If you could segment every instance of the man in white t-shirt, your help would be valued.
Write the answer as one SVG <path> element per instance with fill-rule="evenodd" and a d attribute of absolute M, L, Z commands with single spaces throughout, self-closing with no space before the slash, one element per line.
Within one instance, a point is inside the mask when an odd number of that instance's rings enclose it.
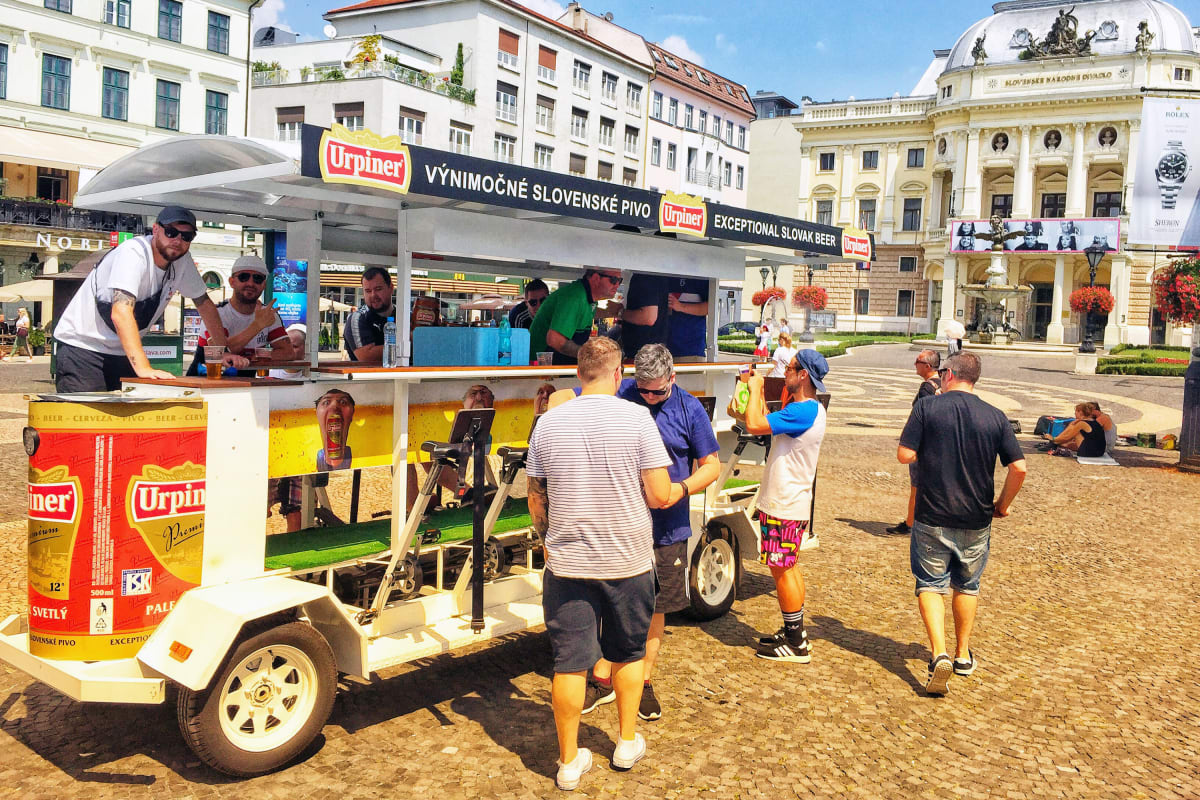
<path fill-rule="evenodd" d="M 527 460 L 528 500 L 533 526 L 545 538 L 546 566 L 543 576 L 543 605 L 554 658 L 552 698 L 559 748 L 558 788 L 572 791 L 592 765 L 591 751 L 577 746 L 579 722 L 585 698 L 587 673 L 601 657 L 612 663 L 612 679 L 621 730 L 611 762 L 616 769 L 629 769 L 646 754 L 645 739 L 635 730 L 643 686 L 643 656 L 655 601 L 653 523 L 647 506 L 663 508 L 671 501 L 673 487 L 667 469 L 672 463 L 648 409 L 614 396 L 621 381 L 621 348 L 611 339 L 595 336 L 579 349 L 577 374 L 583 386 L 580 397 L 544 413 L 531 437 Z"/>
<path fill-rule="evenodd" d="M 272 361 L 287 361 L 293 359 L 293 347 L 274 304 L 267 306 L 259 301 L 270 273 L 262 259 L 254 255 L 244 255 L 235 260 L 228 280 L 232 291 L 230 298 L 216 305 L 228 349 L 232 352 L 252 357 L 255 348 L 271 346 Z M 203 348 L 213 341 L 206 324 L 201 328 L 194 357 L 187 373 L 191 376 L 200 375 L 199 369 L 203 363 Z"/>
<path fill-rule="evenodd" d="M 805 592 L 803 576 L 797 565 L 797 552 L 814 544 L 811 527 L 812 491 L 820 448 L 826 428 L 826 413 L 816 394 L 826 391 L 822 380 L 828 372 L 827 360 L 814 349 L 797 350 L 785 371 L 785 384 L 793 400 L 778 412 L 766 414 L 762 376 L 752 375 L 748 378 L 750 395 L 745 417 L 745 430 L 754 435 L 772 434 L 772 446 L 764 468 L 756 503 L 761 535 L 760 561 L 768 566 L 775 581 L 784 626 L 773 635 L 759 639 L 756 655 L 769 660 L 805 663 L 810 662 L 810 648 L 803 619 Z"/>
<path fill-rule="evenodd" d="M 167 206 L 159 213 L 151 235 L 132 238 L 108 253 L 84 281 L 55 327 L 56 353 L 56 387 L 59 392 L 111 391 L 120 388 L 121 378 L 134 377 L 171 380 L 175 375 L 152 367 L 142 345 L 141 335 L 159 320 L 172 296 L 178 292 L 191 299 L 208 327 L 221 332 L 213 336 L 213 344 L 226 344 L 220 319 L 188 251 L 196 233 L 195 215 L 180 206 Z M 226 364 L 243 367 L 249 362 L 237 355 L 225 354 Z"/>

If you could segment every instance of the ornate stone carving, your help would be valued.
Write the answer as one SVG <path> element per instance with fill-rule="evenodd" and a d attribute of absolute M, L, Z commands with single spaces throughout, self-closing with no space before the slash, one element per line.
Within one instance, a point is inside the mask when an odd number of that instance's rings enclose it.
<path fill-rule="evenodd" d="M 1153 40 L 1156 35 L 1149 30 L 1148 21 L 1142 20 L 1138 25 L 1138 34 L 1135 39 L 1135 51 L 1139 54 L 1144 55 L 1148 54 Z"/>
<path fill-rule="evenodd" d="M 1009 44 L 1009 48 L 1027 48 L 1033 39 L 1031 32 L 1025 28 L 1017 28 L 1014 32 Z"/>
<path fill-rule="evenodd" d="M 1117 22 L 1113 20 L 1105 20 L 1100 25 L 1095 36 L 1095 41 L 1110 41 L 1119 39 L 1119 26 Z"/>
<path fill-rule="evenodd" d="M 1091 41 L 1096 35 L 1096 31 L 1087 31 L 1082 38 L 1078 36 L 1078 19 L 1073 15 L 1074 5 L 1068 11 L 1059 10 L 1058 15 L 1045 39 L 1039 42 L 1035 37 L 1031 37 L 1029 44 L 1018 56 L 1023 59 L 1081 56 L 1091 54 Z"/>
<path fill-rule="evenodd" d="M 977 38 L 971 51 L 971 55 L 974 60 L 975 66 L 981 66 L 986 62 L 987 54 L 984 45 L 987 33 Z"/>
<path fill-rule="evenodd" d="M 1009 143 L 1009 138 L 1006 132 L 999 132 L 993 137 L 991 142 L 993 151 L 997 153 L 1003 153 L 1008 149 Z"/>
<path fill-rule="evenodd" d="M 1117 139 L 1117 132 L 1114 126 L 1104 126 L 1099 132 L 1098 137 L 1098 141 L 1101 147 L 1108 148 L 1113 146 Z"/>

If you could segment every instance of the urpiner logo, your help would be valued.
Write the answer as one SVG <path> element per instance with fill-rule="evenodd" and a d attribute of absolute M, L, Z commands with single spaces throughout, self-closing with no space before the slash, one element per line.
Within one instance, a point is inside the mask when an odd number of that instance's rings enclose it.
<path fill-rule="evenodd" d="M 155 481 L 138 479 L 134 481 L 131 488 L 132 502 L 132 517 L 134 522 L 145 522 L 168 518 L 202 514 L 205 509 L 205 480 Z"/>
<path fill-rule="evenodd" d="M 689 234 L 695 236 L 704 236 L 707 228 L 707 206 L 701 198 L 673 192 L 667 192 L 660 201 L 659 216 L 659 227 L 661 231 Z"/>
<path fill-rule="evenodd" d="M 852 228 L 847 228 L 842 230 L 842 257 L 862 261 L 871 261 L 871 242 L 869 234 L 864 231 Z"/>
<path fill-rule="evenodd" d="M 335 124 L 323 134 L 319 150 L 319 162 L 323 180 L 328 183 L 346 183 L 381 188 L 400 193 L 407 193 L 411 181 L 412 165 L 410 153 L 399 136 L 382 137 L 370 131 L 351 131 L 341 125 Z"/>
<path fill-rule="evenodd" d="M 79 505 L 77 484 L 73 481 L 56 483 L 28 483 L 28 518 L 32 520 L 67 523 L 75 522 Z"/>

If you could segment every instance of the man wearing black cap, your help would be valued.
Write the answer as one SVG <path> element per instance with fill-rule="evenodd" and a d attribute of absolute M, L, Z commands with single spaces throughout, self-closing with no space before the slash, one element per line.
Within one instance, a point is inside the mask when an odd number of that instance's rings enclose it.
<path fill-rule="evenodd" d="M 178 292 L 191 299 L 212 336 L 212 344 L 225 345 L 226 339 L 220 317 L 188 251 L 196 233 L 196 218 L 190 211 L 178 206 L 163 207 L 150 235 L 130 239 L 105 255 L 85 280 L 56 325 L 57 357 L 56 389 L 60 392 L 112 391 L 120 388 L 121 379 L 134 376 L 155 379 L 173 379 L 173 374 L 152 367 L 142 345 L 141 335 L 159 320 L 172 296 Z M 248 360 L 226 352 L 225 364 L 236 367 L 248 366 Z"/>

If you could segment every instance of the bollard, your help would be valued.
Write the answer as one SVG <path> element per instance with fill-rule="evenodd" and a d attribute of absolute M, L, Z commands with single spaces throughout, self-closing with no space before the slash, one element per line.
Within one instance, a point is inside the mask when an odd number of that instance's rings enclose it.
<path fill-rule="evenodd" d="M 1183 413 L 1181 434 L 1179 439 L 1180 459 L 1179 463 L 1180 469 L 1192 472 L 1200 472 L 1200 346 L 1192 350 L 1192 357 L 1186 373 L 1183 406 Z"/>

